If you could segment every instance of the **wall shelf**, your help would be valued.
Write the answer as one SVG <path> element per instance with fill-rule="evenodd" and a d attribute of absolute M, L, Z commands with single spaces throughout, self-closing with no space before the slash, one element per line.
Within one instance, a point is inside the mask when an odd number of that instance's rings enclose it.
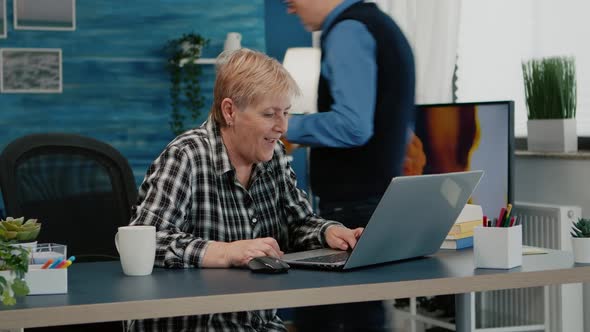
<path fill-rule="evenodd" d="M 213 65 L 216 63 L 216 59 L 214 58 L 200 58 L 193 62 L 197 64 L 202 64 Z M 181 59 L 179 63 L 180 68 L 181 67 L 185 65 L 188 61 L 188 59 Z"/>
<path fill-rule="evenodd" d="M 531 157 L 535 158 L 556 159 L 582 160 L 586 160 L 590 159 L 590 150 L 579 150 L 575 152 L 542 152 L 523 150 L 515 150 L 514 154 L 518 157 Z"/>

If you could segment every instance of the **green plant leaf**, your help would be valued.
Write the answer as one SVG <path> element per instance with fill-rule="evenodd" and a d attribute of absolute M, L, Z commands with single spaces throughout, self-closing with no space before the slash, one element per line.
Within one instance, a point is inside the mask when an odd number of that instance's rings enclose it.
<path fill-rule="evenodd" d="M 571 231 L 571 235 L 574 237 L 581 237 L 590 238 L 590 219 L 580 218 L 579 218 L 577 222 L 573 222 Z"/>
<path fill-rule="evenodd" d="M 34 233 L 32 232 L 34 231 L 23 231 L 18 233 L 16 238 L 17 240 L 22 242 L 23 241 L 28 241 Z"/>
<path fill-rule="evenodd" d="M 3 238 L 8 241 L 15 239 L 16 239 L 18 233 L 15 231 L 7 231 L 3 232 Z"/>
<path fill-rule="evenodd" d="M 4 277 L 0 275 L 0 293 L 2 297 L 2 303 L 6 305 L 14 305 L 16 302 L 14 295 L 20 296 L 28 294 L 29 289 L 24 278 L 25 274 L 28 270 L 28 252 L 25 248 L 18 246 L 14 246 L 6 243 L 0 242 L 0 270 L 8 270 L 15 274 L 15 278 L 12 280 L 8 280 Z"/>
<path fill-rule="evenodd" d="M 8 306 L 16 304 L 16 299 L 11 295 L 8 287 L 6 287 L 2 293 L 2 302 L 3 304 Z"/>
<path fill-rule="evenodd" d="M 12 284 L 12 289 L 16 297 L 17 296 L 25 296 L 30 293 L 29 292 L 29 288 L 26 283 L 23 279 L 15 279 Z"/>
<path fill-rule="evenodd" d="M 32 241 L 36 240 L 39 234 L 41 229 L 40 228 L 36 228 L 38 229 L 33 230 L 28 241 Z"/>
<path fill-rule="evenodd" d="M 575 118 L 577 98 L 577 92 L 575 66 L 575 59 L 572 57 L 549 57 L 540 59 L 532 59 L 522 63 L 522 67 L 525 89 L 525 98 L 528 111 L 528 119 L 560 119 Z"/>
<path fill-rule="evenodd" d="M 20 225 L 11 221 L 7 222 L 4 222 L 4 224 L 5 228 L 9 231 L 18 231 L 20 229 Z"/>
<path fill-rule="evenodd" d="M 0 276 L 0 293 L 2 292 L 4 288 L 8 286 L 8 283 L 5 277 L 4 276 Z"/>
<path fill-rule="evenodd" d="M 202 48 L 208 44 L 209 40 L 195 33 L 188 34 L 183 34 L 181 38 L 169 40 L 164 47 L 164 51 L 167 55 L 166 69 L 168 70 L 170 77 L 170 87 L 169 92 L 171 100 L 170 102 L 171 110 L 169 125 L 174 134 L 178 135 L 185 131 L 187 126 L 185 120 L 190 119 L 194 122 L 188 124 L 189 128 L 195 125 L 194 121 L 199 118 L 202 109 L 204 105 L 204 98 L 200 95 L 201 91 L 198 84 L 201 73 L 201 67 L 193 62 L 201 56 Z M 180 65 L 181 59 L 186 61 L 182 67 Z"/>
<path fill-rule="evenodd" d="M 14 224 L 19 225 L 17 226 L 21 226 L 22 225 L 24 221 L 24 217 L 19 217 L 21 218 L 17 218 L 12 220 Z"/>
<path fill-rule="evenodd" d="M 28 219 L 23 225 L 23 226 L 36 225 L 37 221 L 37 219 Z"/>

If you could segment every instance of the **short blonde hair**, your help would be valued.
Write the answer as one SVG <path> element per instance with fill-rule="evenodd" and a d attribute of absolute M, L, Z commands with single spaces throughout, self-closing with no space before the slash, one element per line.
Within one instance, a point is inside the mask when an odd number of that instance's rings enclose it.
<path fill-rule="evenodd" d="M 251 105 L 255 105 L 265 97 L 276 96 L 286 96 L 290 98 L 300 95 L 300 90 L 297 84 L 285 68 L 276 60 L 260 52 L 243 48 L 238 50 L 221 53 L 217 59 L 216 70 L 216 78 L 214 88 L 214 98 L 210 113 L 214 121 L 220 126 L 227 126 L 221 110 L 221 103 L 224 98 L 231 98 L 237 107 L 242 109 Z"/>

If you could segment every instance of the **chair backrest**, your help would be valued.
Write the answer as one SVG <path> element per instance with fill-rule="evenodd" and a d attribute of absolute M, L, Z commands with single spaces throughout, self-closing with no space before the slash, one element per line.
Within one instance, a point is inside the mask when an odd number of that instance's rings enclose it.
<path fill-rule="evenodd" d="M 114 236 L 118 227 L 129 223 L 132 208 L 137 196 L 137 190 L 131 169 L 126 159 L 112 146 L 91 138 L 73 134 L 48 133 L 29 135 L 18 139 L 9 144 L 0 156 L 0 187 L 2 191 L 7 216 L 33 218 L 39 219 L 42 224 L 42 228 L 38 238 L 38 242 L 50 242 L 68 245 L 68 255 L 75 255 L 78 261 L 91 261 L 119 259 L 114 243 Z"/>

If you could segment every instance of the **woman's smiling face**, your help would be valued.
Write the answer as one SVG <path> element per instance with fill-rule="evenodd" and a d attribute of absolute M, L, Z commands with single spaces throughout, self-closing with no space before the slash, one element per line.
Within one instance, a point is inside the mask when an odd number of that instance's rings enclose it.
<path fill-rule="evenodd" d="M 227 136 L 223 136 L 226 140 L 225 145 L 229 144 L 230 159 L 234 162 L 250 164 L 269 161 L 272 159 L 275 147 L 279 139 L 287 131 L 288 123 L 287 119 L 289 110 L 291 106 L 291 98 L 284 96 L 268 98 L 248 106 L 243 109 L 239 109 L 236 105 L 232 103 L 231 107 L 235 108 L 232 113 L 231 119 L 227 122 L 232 124 L 226 129 Z"/>

